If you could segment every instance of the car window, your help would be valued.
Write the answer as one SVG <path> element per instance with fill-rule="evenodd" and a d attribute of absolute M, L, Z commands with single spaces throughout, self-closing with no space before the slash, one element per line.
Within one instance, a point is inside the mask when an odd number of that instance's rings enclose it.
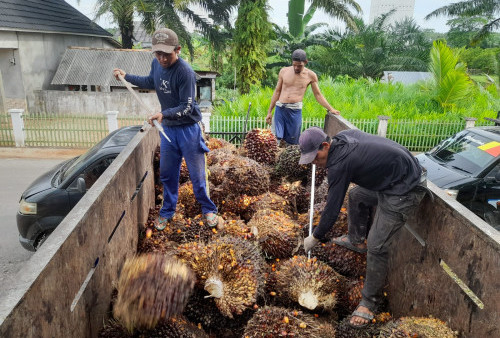
<path fill-rule="evenodd" d="M 490 150 L 496 147 L 498 143 L 480 135 L 468 131 L 464 131 L 451 138 L 446 140 L 441 144 L 430 152 L 431 156 L 438 160 L 443 165 L 452 169 L 474 175 L 478 174 L 488 166 L 495 160 L 497 154 Z"/>
<path fill-rule="evenodd" d="M 499 162 L 485 177 L 485 178 L 494 179 L 499 172 L 500 170 L 500 164 Z"/>
<path fill-rule="evenodd" d="M 91 188 L 92 186 L 106 169 L 108 168 L 115 158 L 115 156 L 103 158 L 98 161 L 84 170 L 82 174 L 85 181 L 86 187 L 87 190 Z"/>

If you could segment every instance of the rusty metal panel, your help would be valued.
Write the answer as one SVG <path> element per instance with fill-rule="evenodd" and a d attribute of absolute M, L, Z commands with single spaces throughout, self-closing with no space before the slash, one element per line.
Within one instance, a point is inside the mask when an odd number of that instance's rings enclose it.
<path fill-rule="evenodd" d="M 95 337 L 109 315 L 110 300 L 113 288 L 124 260 L 136 253 L 138 238 L 138 226 L 147 220 L 149 209 L 154 203 L 154 186 L 153 155 L 159 140 L 157 131 L 148 127 L 144 133 L 139 133 L 134 138 L 46 241 L 39 251 L 35 253 L 18 275 L 18 283 L 4 299 L 0 299 L 0 337 Z"/>

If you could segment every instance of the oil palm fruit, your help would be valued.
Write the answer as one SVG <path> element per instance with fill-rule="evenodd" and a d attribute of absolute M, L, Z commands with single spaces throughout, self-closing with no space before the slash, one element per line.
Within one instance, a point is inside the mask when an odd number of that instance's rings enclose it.
<path fill-rule="evenodd" d="M 206 144 L 210 151 L 212 151 L 218 149 L 225 148 L 233 152 L 236 152 L 236 148 L 234 145 L 227 141 L 223 139 L 210 137 L 206 142 Z"/>
<path fill-rule="evenodd" d="M 213 297 L 218 308 L 225 316 L 232 318 L 234 314 L 239 315 L 245 310 L 253 307 L 264 284 L 264 277 L 262 273 L 263 262 L 258 246 L 253 243 L 237 237 L 225 236 L 226 237 L 215 238 L 207 244 L 193 242 L 180 245 L 177 250 L 177 256 L 191 267 L 197 276 L 197 282 Z"/>
<path fill-rule="evenodd" d="M 294 211 L 289 201 L 282 197 L 274 193 L 270 192 L 267 192 L 258 196 L 250 202 L 244 213 L 241 214 L 241 216 L 244 220 L 249 221 L 257 212 L 261 210 L 276 211 L 280 211 L 289 216 L 292 217 L 294 216 Z"/>
<path fill-rule="evenodd" d="M 278 297 L 290 300 L 293 303 L 297 303 L 301 306 L 309 310 L 324 311 L 333 311 L 336 304 L 339 292 L 345 279 L 324 262 L 319 261 L 315 258 L 309 259 L 304 256 L 295 256 L 285 261 L 284 261 L 276 272 L 276 290 Z"/>
<path fill-rule="evenodd" d="M 310 200 L 310 192 L 302 185 L 300 181 L 296 181 L 291 183 L 285 181 L 274 189 L 274 191 L 277 195 L 281 196 L 290 203 L 295 212 L 299 214 L 308 212 L 309 208 Z"/>
<path fill-rule="evenodd" d="M 457 333 L 450 329 L 446 323 L 442 320 L 430 317 L 403 317 L 389 322 L 382 327 L 379 334 L 379 338 L 419 337 L 431 337 L 450 338 L 454 338 L 458 336 Z"/>
<path fill-rule="evenodd" d="M 240 195 L 245 194 L 251 196 L 256 196 L 266 192 L 269 190 L 270 182 L 269 173 L 257 162 L 248 158 L 242 157 L 235 157 L 228 162 L 229 167 L 226 173 L 224 181 L 221 186 L 226 192 L 230 192 L 234 195 Z"/>
<path fill-rule="evenodd" d="M 293 182 L 298 180 L 303 181 L 307 179 L 308 172 L 309 170 L 307 165 L 299 165 L 300 154 L 301 154 L 299 145 L 292 145 L 287 147 L 281 152 L 275 167 L 273 176 L 286 178 L 288 181 Z"/>
<path fill-rule="evenodd" d="M 245 338 L 268 337 L 280 337 L 284 336 L 299 337 L 314 337 L 331 338 L 335 337 L 335 328 L 327 323 L 322 323 L 318 320 L 313 315 L 294 310 L 281 307 L 267 306 L 258 310 L 249 321 L 246 327 L 243 335 Z"/>
<path fill-rule="evenodd" d="M 275 135 L 271 131 L 270 129 L 265 129 L 257 128 L 252 130 L 247 133 L 244 141 L 243 146 L 246 152 L 246 156 L 262 164 L 274 164 L 276 160 L 276 156 L 278 147 L 278 143 Z"/>
<path fill-rule="evenodd" d="M 120 321 L 128 331 L 132 332 L 135 328 L 146 329 L 154 328 L 160 320 L 169 318 L 182 312 L 192 290 L 195 284 L 195 276 L 189 267 L 174 257 L 161 254 L 145 254 L 126 260 L 122 269 L 117 286 L 118 295 L 113 308 L 114 318 Z"/>
<path fill-rule="evenodd" d="M 178 203 L 184 204 L 184 212 L 187 217 L 194 217 L 202 212 L 201 206 L 197 201 L 193 191 L 193 186 L 190 181 L 183 184 L 181 184 L 178 190 Z"/>
<path fill-rule="evenodd" d="M 294 221 L 287 215 L 279 211 L 265 210 L 261 210 L 254 215 L 247 225 L 251 228 L 253 233 L 257 239 L 263 251 L 268 258 L 287 258 L 294 254 L 299 248 L 302 236 L 300 225 Z"/>
<path fill-rule="evenodd" d="M 350 277 L 358 277 L 366 275 L 366 253 L 358 253 L 336 244 L 330 241 L 316 246 L 312 250 L 312 255 L 317 257 L 328 264 L 336 271 L 343 275 Z"/>
<path fill-rule="evenodd" d="M 387 316 L 387 313 L 379 316 L 375 316 L 371 323 L 361 328 L 357 327 L 355 328 L 350 326 L 349 322 L 351 318 L 350 316 L 345 318 L 338 323 L 336 327 L 336 338 L 357 338 L 378 337 L 379 332 L 383 324 L 390 316 Z"/>

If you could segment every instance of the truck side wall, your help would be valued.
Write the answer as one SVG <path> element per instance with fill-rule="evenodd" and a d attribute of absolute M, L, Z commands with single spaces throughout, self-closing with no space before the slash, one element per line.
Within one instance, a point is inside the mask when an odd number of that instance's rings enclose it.
<path fill-rule="evenodd" d="M 433 196 L 432 200 L 428 194 L 423 200 L 417 212 L 397 234 L 391 249 L 387 293 L 389 307 L 395 317 L 408 316 L 425 316 L 432 315 L 445 321 L 463 337 L 500 337 L 500 233 L 430 182 L 428 186 Z M 329 114 L 325 120 L 325 131 L 330 137 L 342 130 L 356 128 L 343 118 Z M 443 267 L 444 262 L 451 270 L 470 290 L 465 292 Z M 472 293 L 478 297 L 475 302 Z"/>
<path fill-rule="evenodd" d="M 144 224 L 148 216 L 149 208 L 154 205 L 154 182 L 153 161 L 154 151 L 159 141 L 156 129 L 148 129 L 135 136 L 128 145 L 41 247 L 32 257 L 17 277 L 18 282 L 5 298 L 0 300 L 0 337 L 96 337 L 99 330 L 110 316 L 109 311 L 113 285 L 126 258 L 135 254 L 138 240 L 138 226 Z"/>

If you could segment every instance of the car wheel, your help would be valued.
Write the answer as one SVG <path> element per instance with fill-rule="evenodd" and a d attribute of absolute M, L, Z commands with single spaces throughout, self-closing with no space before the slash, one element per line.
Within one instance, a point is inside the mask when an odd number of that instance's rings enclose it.
<path fill-rule="evenodd" d="M 39 235 L 34 244 L 35 251 L 39 251 L 38 250 L 48 237 L 50 234 L 50 232 L 44 232 Z"/>

